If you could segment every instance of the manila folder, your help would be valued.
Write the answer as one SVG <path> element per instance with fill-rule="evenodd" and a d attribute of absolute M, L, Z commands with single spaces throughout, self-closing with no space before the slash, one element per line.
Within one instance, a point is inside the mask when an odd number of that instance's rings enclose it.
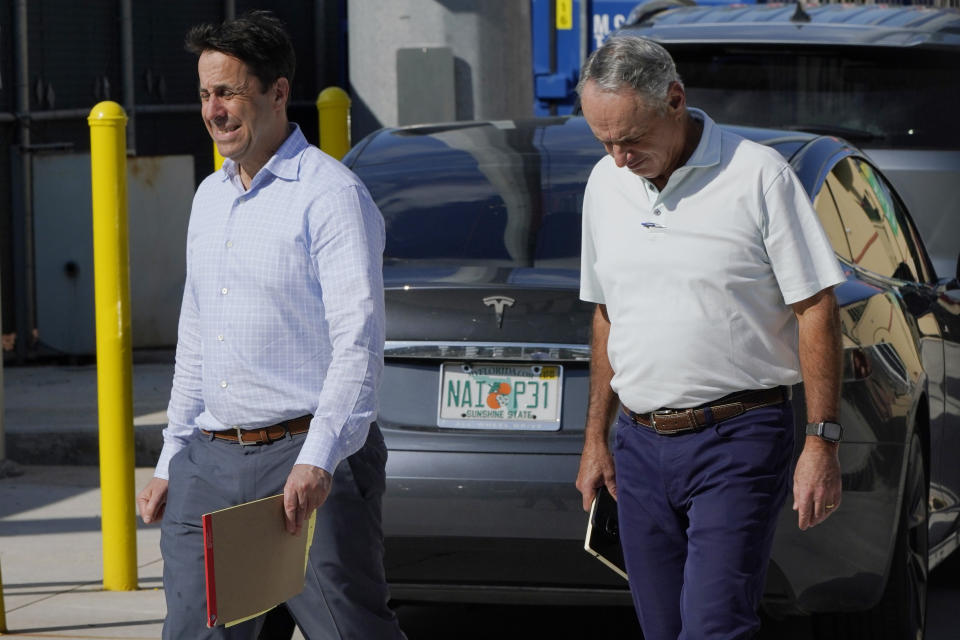
<path fill-rule="evenodd" d="M 304 586 L 305 569 L 315 523 L 315 511 L 296 537 L 285 530 L 283 495 L 276 495 L 202 515 L 204 541 L 207 606 L 207 626 L 233 625 L 261 614 L 301 592 Z"/>

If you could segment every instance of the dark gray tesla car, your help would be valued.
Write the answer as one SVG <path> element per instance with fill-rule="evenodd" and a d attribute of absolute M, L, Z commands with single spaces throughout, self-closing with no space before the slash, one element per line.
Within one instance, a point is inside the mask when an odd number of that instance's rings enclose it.
<path fill-rule="evenodd" d="M 587 399 L 591 306 L 578 300 L 581 197 L 586 178 L 603 151 L 581 118 L 466 123 L 381 130 L 361 141 L 344 160 L 367 184 L 386 220 L 385 262 L 387 341 L 378 421 L 389 444 L 388 489 L 384 507 L 387 573 L 396 600 L 591 603 L 628 600 L 624 581 L 582 550 L 586 519 L 575 484 Z M 814 613 L 822 634 L 861 629 L 872 638 L 913 638 L 923 624 L 927 571 L 957 547 L 960 506 L 960 291 L 955 277 L 935 282 L 931 263 L 907 211 L 885 177 L 859 150 L 836 138 L 788 131 L 736 128 L 736 132 L 774 148 L 791 161 L 812 199 L 849 278 L 836 291 L 841 304 L 844 340 L 843 421 L 846 440 L 841 448 L 844 506 L 822 526 L 801 533 L 788 503 L 780 520 L 764 603 L 774 613 Z M 794 390 L 795 407 L 803 408 L 801 385 Z"/>

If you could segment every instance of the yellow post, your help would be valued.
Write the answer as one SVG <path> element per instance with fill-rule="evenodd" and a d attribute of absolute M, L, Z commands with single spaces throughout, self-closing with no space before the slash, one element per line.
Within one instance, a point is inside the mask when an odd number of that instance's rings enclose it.
<path fill-rule="evenodd" d="M 349 111 L 351 103 L 350 98 L 344 90 L 338 87 L 327 87 L 319 93 L 316 103 L 319 119 L 320 148 L 329 155 L 339 160 L 346 154 L 350 147 L 350 118 Z"/>
<path fill-rule="evenodd" d="M 102 538 L 104 577 L 103 588 L 109 590 L 135 590 L 137 586 L 132 387 L 132 370 L 128 233 L 127 218 L 125 112 L 119 104 L 104 100 L 90 111 L 91 161 L 99 424 L 100 474 L 102 501 Z"/>
<path fill-rule="evenodd" d="M 8 630 L 5 615 L 5 608 L 3 596 L 3 591 L 2 572 L 0 572 L 0 634 L 4 634 L 8 632 Z"/>
<path fill-rule="evenodd" d="M 221 168 L 224 161 L 224 157 L 220 154 L 218 149 L 216 143 L 213 143 L 214 170 L 218 172 Z"/>

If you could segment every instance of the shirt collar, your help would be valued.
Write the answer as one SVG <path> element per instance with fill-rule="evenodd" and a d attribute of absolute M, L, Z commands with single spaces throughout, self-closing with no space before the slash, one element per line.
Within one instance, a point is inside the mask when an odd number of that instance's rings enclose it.
<path fill-rule="evenodd" d="M 696 169 L 704 168 L 720 164 L 721 158 L 721 131 L 710 117 L 703 111 L 696 108 L 688 107 L 688 112 L 691 117 L 701 122 L 703 127 L 699 141 L 694 151 L 683 165 L 674 170 L 664 190 L 669 190 L 692 171 Z M 652 185 L 651 181 L 638 175 L 642 181 Z"/>
<path fill-rule="evenodd" d="M 687 112 L 694 118 L 702 122 L 703 128 L 698 145 L 685 164 L 686 167 L 706 167 L 719 164 L 721 159 L 721 132 L 712 119 L 702 110 L 690 107 Z"/>
<path fill-rule="evenodd" d="M 251 181 L 251 189 L 254 183 L 261 181 L 257 179 L 265 170 L 279 178 L 286 180 L 296 180 L 298 176 L 301 157 L 303 153 L 309 145 L 297 124 L 290 122 L 288 136 L 274 154 Z M 226 181 L 238 178 L 239 166 L 231 159 L 225 158 L 221 168 L 223 174 L 222 179 Z"/>

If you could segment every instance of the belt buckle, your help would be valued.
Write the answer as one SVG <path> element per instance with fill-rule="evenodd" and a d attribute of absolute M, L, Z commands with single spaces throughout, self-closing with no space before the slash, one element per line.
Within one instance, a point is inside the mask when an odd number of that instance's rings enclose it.
<path fill-rule="evenodd" d="M 651 412 L 650 415 L 650 419 L 651 427 L 659 434 L 663 434 L 663 435 L 676 433 L 676 430 L 665 430 L 658 427 L 656 420 L 657 415 L 665 416 L 674 414 L 674 411 L 667 409 L 659 409 Z"/>
<path fill-rule="evenodd" d="M 651 412 L 650 417 L 651 425 L 658 434 L 665 435 L 673 435 L 690 431 L 696 431 L 700 429 L 696 422 L 694 414 L 694 409 L 683 409 L 679 410 L 662 409 Z M 665 415 L 676 416 L 685 416 L 688 422 L 687 426 L 680 426 L 676 428 L 667 430 L 659 428 L 656 423 L 656 415 L 667 416 Z"/>
<path fill-rule="evenodd" d="M 237 441 L 240 446 L 254 446 L 260 443 L 256 442 L 247 443 L 243 439 L 244 430 L 238 426 L 234 426 L 234 430 L 236 431 L 237 437 Z"/>

